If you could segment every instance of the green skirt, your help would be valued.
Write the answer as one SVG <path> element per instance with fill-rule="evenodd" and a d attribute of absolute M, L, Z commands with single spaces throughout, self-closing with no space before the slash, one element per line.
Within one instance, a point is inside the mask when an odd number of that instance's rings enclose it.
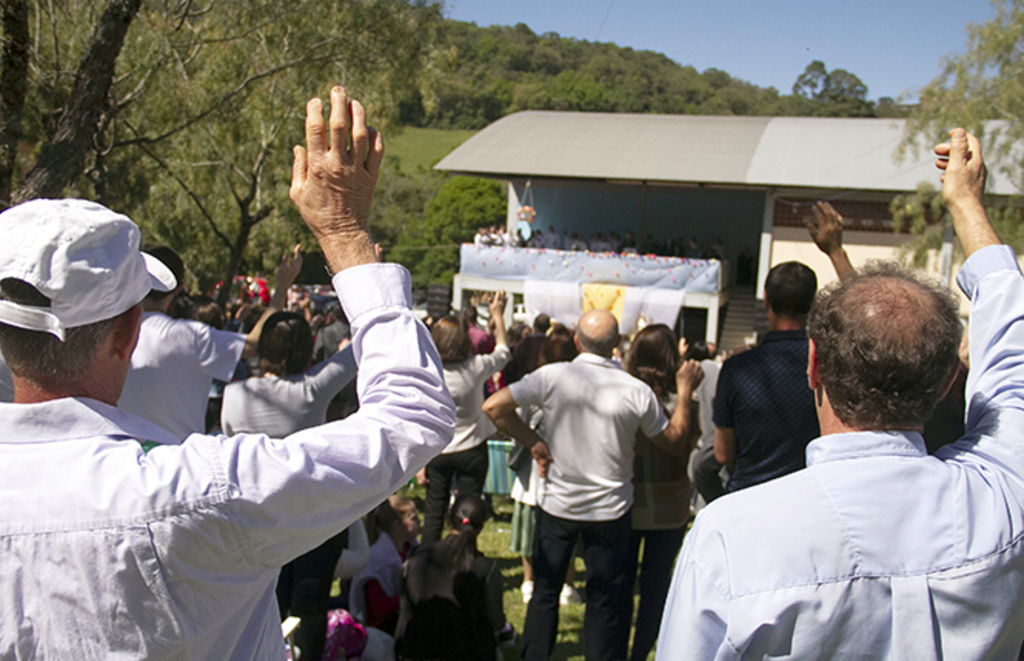
<path fill-rule="evenodd" d="M 511 534 L 509 550 L 526 558 L 532 558 L 535 520 L 534 507 L 515 500 L 512 518 Z"/>

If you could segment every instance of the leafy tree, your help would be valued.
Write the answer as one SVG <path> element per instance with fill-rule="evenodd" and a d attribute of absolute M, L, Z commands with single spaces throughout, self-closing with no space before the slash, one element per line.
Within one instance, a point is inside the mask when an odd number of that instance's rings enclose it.
<path fill-rule="evenodd" d="M 803 105 L 813 116 L 874 117 L 874 106 L 867 98 L 867 86 L 855 75 L 843 69 L 837 69 L 829 72 L 823 62 L 816 60 L 811 62 L 793 85 L 793 95 L 814 103 L 800 104 L 798 99 L 795 107 L 799 108 Z"/>
<path fill-rule="evenodd" d="M 1020 120 L 1024 115 L 1024 0 L 993 0 L 995 17 L 981 24 L 968 24 L 967 51 L 944 59 L 943 72 L 920 91 L 920 104 L 909 115 L 900 154 L 947 140 L 949 127 L 961 126 L 977 134 L 984 142 L 989 161 L 1003 164 L 993 175 L 1006 177 L 1024 194 L 1024 156 L 1019 149 L 1024 130 Z M 1013 200 L 1004 208 L 988 208 L 988 214 L 1001 238 L 1020 252 L 1024 247 L 1024 226 L 1021 222 L 1021 200 Z M 921 234 L 922 221 L 916 217 L 910 231 Z M 995 125 L 984 123 L 989 120 L 1007 120 Z"/>
<path fill-rule="evenodd" d="M 446 180 L 426 207 L 426 214 L 422 223 L 401 236 L 393 254 L 394 259 L 408 266 L 412 274 L 414 287 L 422 287 L 433 283 L 451 284 L 455 273 L 459 267 L 459 247 L 461 243 L 472 241 L 478 228 L 504 224 L 507 204 L 502 186 L 495 180 L 471 177 L 457 176 Z"/>
<path fill-rule="evenodd" d="M 91 151 L 99 140 L 103 118 L 112 111 L 109 94 L 114 82 L 116 62 L 121 52 L 129 28 L 140 8 L 141 0 L 108 0 L 97 15 L 91 13 L 85 18 L 64 18 L 66 13 L 76 8 L 74 1 L 62 6 L 33 4 L 31 8 L 22 0 L 6 0 L 3 10 L 4 34 L 2 60 L 2 91 L 0 98 L 0 132 L 4 135 L 0 165 L 0 203 L 18 202 L 37 197 L 57 197 L 80 176 Z M 17 146 L 24 133 L 25 104 L 33 97 L 41 102 L 28 109 L 44 121 L 36 125 L 39 145 L 34 164 L 17 189 L 12 191 L 18 150 Z M 80 58 L 73 74 L 63 45 L 70 44 L 72 53 L 81 41 Z M 39 71 L 36 94 L 29 96 L 33 69 Z M 29 29 L 33 18 L 39 29 L 33 41 Z M 48 31 L 51 39 L 45 40 L 40 32 Z M 56 64 L 53 68 L 46 66 L 47 62 Z M 49 20 L 40 20 L 44 14 Z"/>
<path fill-rule="evenodd" d="M 923 142 L 926 146 L 948 139 L 948 128 L 962 126 L 984 138 L 987 151 L 999 155 L 1005 164 L 1001 172 L 1024 193 L 1024 155 L 1014 149 L 1024 138 L 1024 126 L 1020 121 L 1024 114 L 1024 0 L 992 0 L 996 15 L 985 23 L 967 25 L 967 50 L 963 54 L 947 56 L 944 60 L 942 73 L 921 90 L 919 107 L 908 118 L 904 148 L 917 147 Z M 982 123 L 988 120 L 1007 120 L 1004 124 L 990 130 Z"/>
<path fill-rule="evenodd" d="M 560 37 L 554 33 L 536 35 L 526 25 L 480 27 L 470 23 L 448 21 L 443 31 L 451 50 L 451 72 L 440 80 L 435 99 L 427 99 L 414 89 L 402 100 L 403 119 L 417 126 L 479 129 L 507 114 L 526 109 L 546 109 L 644 113 L 685 113 L 696 114 L 872 116 L 873 104 L 866 99 L 867 88 L 856 76 L 840 69 L 830 73 L 821 62 L 812 63 L 793 95 L 782 96 L 775 88 L 761 88 L 712 67 L 699 74 L 692 66 L 682 66 L 659 53 Z"/>
<path fill-rule="evenodd" d="M 150 242 L 168 243 L 184 255 L 202 289 L 219 280 L 230 280 L 241 267 L 270 271 L 286 246 L 307 234 L 287 198 L 291 146 L 301 141 L 304 102 L 313 95 L 325 96 L 330 83 L 344 82 L 380 124 L 395 120 L 399 99 L 413 88 L 429 89 L 445 53 L 434 47 L 441 18 L 439 3 L 408 0 L 314 2 L 310 0 L 212 0 L 201 7 L 188 0 L 143 6 L 133 22 L 124 11 L 130 0 L 85 0 L 60 3 L 33 2 L 22 23 L 33 26 L 28 55 L 28 96 L 19 152 L 28 156 L 11 171 L 25 170 L 38 154 L 39 159 L 15 196 L 74 194 L 93 198 L 136 217 Z M 46 154 L 69 141 L 79 155 L 58 160 L 64 178 L 44 187 L 31 186 L 35 171 L 54 171 Z M 88 83 L 85 95 L 78 89 L 95 69 L 111 73 L 107 85 Z M 122 27 L 123 46 L 112 50 L 109 23 Z M 0 128 L 6 137 L 18 121 L 5 97 L 0 97 L 12 120 Z M 106 19 L 112 7 L 123 9 L 120 18 Z M 90 114 L 76 110 L 84 101 L 88 102 Z M 70 66 L 83 51 L 77 72 Z M 95 66 L 96 51 L 106 56 Z"/>

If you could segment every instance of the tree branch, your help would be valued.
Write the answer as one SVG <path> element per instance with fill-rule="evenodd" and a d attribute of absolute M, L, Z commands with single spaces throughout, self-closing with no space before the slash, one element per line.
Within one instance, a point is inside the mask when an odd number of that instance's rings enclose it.
<path fill-rule="evenodd" d="M 147 156 L 155 162 L 171 176 L 181 187 L 199 209 L 201 213 L 210 226 L 212 231 L 223 244 L 230 250 L 232 246 L 232 242 L 219 228 L 211 215 L 202 203 L 198 196 L 191 188 L 168 164 L 145 145 L 138 143 L 137 147 Z"/>
<path fill-rule="evenodd" d="M 84 168 L 86 153 L 99 126 L 100 119 L 107 106 L 117 58 L 120 53 L 128 29 L 139 9 L 142 0 L 109 0 L 107 5 L 97 24 L 89 45 L 80 62 L 68 101 L 60 118 L 53 141 L 46 147 L 22 186 L 12 196 L 12 201 L 18 202 L 39 197 L 59 197 L 65 188 L 81 174 Z"/>
<path fill-rule="evenodd" d="M 332 58 L 328 55 L 308 59 L 305 53 L 304 55 L 260 73 L 253 74 L 242 81 L 235 88 L 223 95 L 208 108 L 177 126 L 155 137 L 142 137 L 118 143 L 114 147 L 121 147 L 142 144 L 154 144 L 169 138 L 201 121 L 225 105 L 231 100 L 243 92 L 254 83 L 299 65 L 307 63 L 328 62 Z M 307 51 L 307 54 L 323 45 L 323 41 Z"/>

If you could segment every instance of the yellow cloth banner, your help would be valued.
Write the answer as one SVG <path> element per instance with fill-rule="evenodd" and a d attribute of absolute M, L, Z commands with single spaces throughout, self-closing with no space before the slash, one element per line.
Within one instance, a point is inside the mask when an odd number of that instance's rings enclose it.
<path fill-rule="evenodd" d="M 608 310 L 621 322 L 626 290 L 626 286 L 592 283 L 584 283 L 583 288 L 583 313 L 596 309 Z"/>

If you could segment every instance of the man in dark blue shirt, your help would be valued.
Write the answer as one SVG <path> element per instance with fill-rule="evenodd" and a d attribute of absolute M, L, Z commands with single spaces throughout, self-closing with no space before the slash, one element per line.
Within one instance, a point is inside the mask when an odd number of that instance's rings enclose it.
<path fill-rule="evenodd" d="M 730 358 L 723 364 L 718 381 L 713 417 L 716 428 L 714 447 L 716 459 L 730 469 L 729 492 L 735 491 L 805 468 L 805 447 L 820 434 L 812 390 L 807 385 L 808 340 L 804 330 L 806 318 L 814 299 L 817 283 L 813 271 L 800 262 L 785 262 L 774 267 L 769 273 L 765 287 L 765 301 L 768 312 L 769 330 L 758 347 Z"/>

